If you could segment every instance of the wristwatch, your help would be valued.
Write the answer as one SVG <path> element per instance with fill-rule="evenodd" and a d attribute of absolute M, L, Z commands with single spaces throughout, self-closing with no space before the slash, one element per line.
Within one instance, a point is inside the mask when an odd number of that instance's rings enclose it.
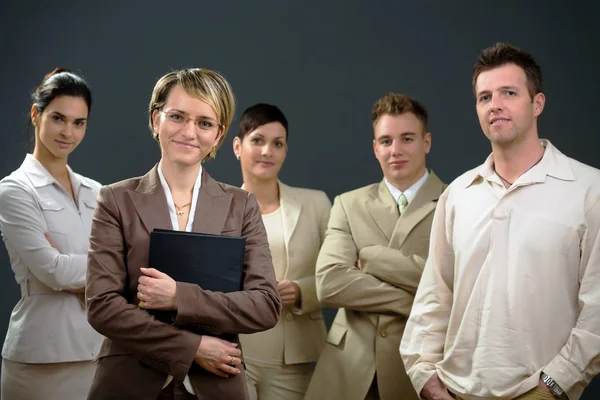
<path fill-rule="evenodd" d="M 563 389 L 559 386 L 557 382 L 549 376 L 543 372 L 541 372 L 540 378 L 549 389 L 552 394 L 556 397 L 560 399 L 567 399 L 567 397 L 564 393 Z"/>

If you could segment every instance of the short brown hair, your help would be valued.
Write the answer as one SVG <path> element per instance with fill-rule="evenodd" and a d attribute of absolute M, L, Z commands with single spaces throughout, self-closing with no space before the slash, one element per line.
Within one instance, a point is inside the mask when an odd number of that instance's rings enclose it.
<path fill-rule="evenodd" d="M 472 87 L 474 95 L 476 95 L 476 82 L 479 75 L 483 72 L 502 66 L 509 64 L 514 64 L 523 69 L 526 75 L 528 91 L 532 100 L 539 93 L 543 91 L 542 73 L 540 67 L 535 60 L 532 55 L 513 45 L 499 42 L 494 45 L 483 50 L 478 57 L 473 69 L 472 80 Z"/>
<path fill-rule="evenodd" d="M 215 157 L 217 149 L 221 146 L 225 139 L 227 131 L 231 125 L 235 111 L 235 98 L 231 86 L 222 75 L 212 70 L 199 68 L 188 68 L 170 72 L 159 79 L 154 87 L 148 109 L 149 115 L 149 125 L 153 138 L 158 141 L 158 135 L 154 131 L 153 126 L 152 115 L 155 110 L 161 110 L 164 106 L 168 96 L 173 87 L 180 85 L 189 95 L 197 98 L 205 102 L 211 106 L 217 115 L 217 122 L 224 131 L 215 149 L 202 161 Z"/>
<path fill-rule="evenodd" d="M 417 100 L 405 95 L 397 93 L 389 93 L 382 97 L 373 105 L 372 110 L 371 119 L 374 127 L 382 115 L 398 115 L 411 112 L 423 123 L 424 129 L 423 135 L 427 132 L 428 114 L 426 107 Z"/>

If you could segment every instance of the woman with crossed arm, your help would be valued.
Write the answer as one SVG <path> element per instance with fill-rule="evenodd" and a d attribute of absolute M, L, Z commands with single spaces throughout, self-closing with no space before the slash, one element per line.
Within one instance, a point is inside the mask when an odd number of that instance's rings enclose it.
<path fill-rule="evenodd" d="M 0 181 L 0 228 L 17 282 L 21 288 L 21 298 L 13 310 L 2 352 L 1 398 L 8 400 L 42 400 L 66 399 L 81 400 L 86 399 L 97 365 L 92 362 L 100 350 L 102 338 L 87 322 L 83 290 L 85 285 L 90 229 L 100 183 L 75 173 L 67 164 L 68 157 L 84 139 L 92 101 L 90 89 L 81 77 L 63 68 L 58 68 L 48 74 L 33 93 L 30 114 L 34 135 L 34 147 L 17 170 Z"/>

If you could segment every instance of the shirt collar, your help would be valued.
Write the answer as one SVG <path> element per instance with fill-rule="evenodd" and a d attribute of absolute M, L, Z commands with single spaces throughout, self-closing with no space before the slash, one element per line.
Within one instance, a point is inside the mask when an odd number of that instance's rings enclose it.
<path fill-rule="evenodd" d="M 161 163 L 159 162 L 157 170 L 160 182 L 166 197 L 168 207 L 172 225 L 174 230 L 179 230 L 175 206 L 169 186 L 162 172 Z M 201 164 L 198 173 L 193 189 L 192 201 L 190 205 L 188 216 L 188 221 L 184 231 L 191 231 L 195 217 L 195 212 L 197 205 L 199 191 L 201 186 L 202 176 L 202 166 Z"/>
<path fill-rule="evenodd" d="M 159 162 L 157 170 L 159 177 L 160 182 L 164 192 L 170 194 L 170 189 L 162 171 L 161 165 Z M 200 166 L 196 180 L 193 188 L 194 194 L 199 191 L 201 186 L 202 170 L 202 165 L 200 165 Z"/>
<path fill-rule="evenodd" d="M 544 153 L 540 162 L 522 175 L 512 184 L 519 184 L 519 185 L 544 182 L 548 175 L 561 180 L 575 180 L 575 177 L 570 166 L 569 158 L 552 145 L 550 141 L 545 139 L 540 139 L 540 144 L 545 148 Z M 466 187 L 484 180 L 502 185 L 501 180 L 495 172 L 494 167 L 493 154 L 490 154 L 482 165 L 477 169 L 475 174 L 472 179 L 468 181 Z"/>
<path fill-rule="evenodd" d="M 48 171 L 33 155 L 28 153 L 25 158 L 21 166 L 21 167 L 35 187 L 37 188 L 59 183 L 57 181 Z M 67 165 L 68 173 L 73 187 L 74 193 L 78 193 L 79 187 L 80 185 L 88 188 L 92 188 L 84 179 L 80 179 L 78 175 L 73 172 L 71 168 Z"/>
<path fill-rule="evenodd" d="M 425 169 L 424 175 L 416 182 L 403 192 L 391 184 L 388 180 L 384 178 L 385 183 L 390 193 L 394 199 L 397 204 L 399 198 L 403 193 L 409 204 L 413 199 L 414 199 L 418 191 L 423 185 L 426 181 L 429 175 L 428 169 Z"/>

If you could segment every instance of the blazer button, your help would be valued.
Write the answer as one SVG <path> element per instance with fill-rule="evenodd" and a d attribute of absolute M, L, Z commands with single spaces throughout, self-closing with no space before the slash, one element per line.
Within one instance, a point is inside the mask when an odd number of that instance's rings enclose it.
<path fill-rule="evenodd" d="M 385 330 L 386 329 L 382 330 L 380 334 L 382 336 L 380 337 L 386 338 L 388 335 L 387 331 Z"/>
<path fill-rule="evenodd" d="M 286 315 L 286 320 L 290 321 L 293 320 L 293 316 L 292 313 L 288 312 Z"/>

